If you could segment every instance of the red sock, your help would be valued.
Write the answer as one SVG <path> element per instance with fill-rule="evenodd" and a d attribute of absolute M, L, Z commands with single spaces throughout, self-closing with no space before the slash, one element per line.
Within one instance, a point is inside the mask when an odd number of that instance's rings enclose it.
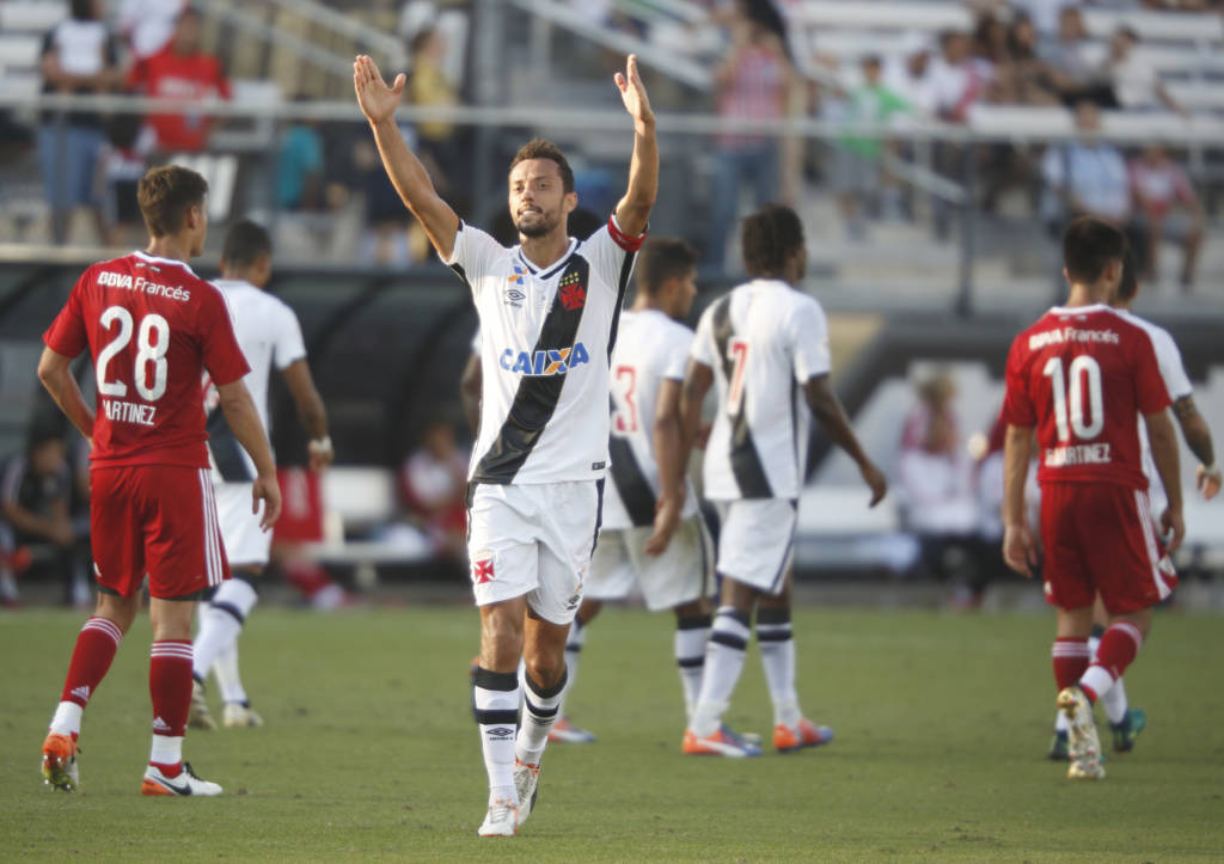
<path fill-rule="evenodd" d="M 1136 626 L 1128 622 L 1118 622 L 1109 626 L 1102 637 L 1097 650 L 1095 662 L 1083 675 L 1079 683 L 1089 698 L 1095 702 L 1098 697 L 1108 691 L 1114 682 L 1125 674 L 1126 670 L 1136 657 L 1143 641 L 1142 634 Z"/>
<path fill-rule="evenodd" d="M 1057 638 L 1053 644 L 1052 653 L 1053 669 L 1057 687 L 1061 690 L 1077 683 L 1088 667 L 1091 659 L 1087 639 Z"/>
<path fill-rule="evenodd" d="M 192 642 L 188 640 L 160 640 L 152 644 L 149 682 L 154 715 L 153 730 L 155 735 L 174 737 L 184 737 L 189 712 L 192 688 Z"/>
<path fill-rule="evenodd" d="M 90 617 L 78 635 L 60 700 L 73 702 L 84 708 L 106 674 L 113 660 L 123 635 L 118 625 L 106 618 Z"/>

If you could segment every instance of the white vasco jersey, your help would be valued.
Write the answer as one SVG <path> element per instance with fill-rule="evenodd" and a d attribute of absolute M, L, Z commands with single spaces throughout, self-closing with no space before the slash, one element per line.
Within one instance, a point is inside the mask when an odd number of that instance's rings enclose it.
<path fill-rule="evenodd" d="M 636 252 L 645 238 L 625 236 L 613 219 L 583 242 L 571 238 L 567 253 L 544 271 L 529 263 L 519 247 L 505 248 L 483 231 L 461 223 L 448 264 L 470 286 L 480 321 L 482 385 L 480 433 L 471 460 L 469 481 L 490 484 L 539 484 L 603 479 L 608 461 L 608 427 L 609 355 L 616 336 L 619 313 Z"/>
<path fill-rule="evenodd" d="M 623 311 L 611 367 L 612 416 L 610 441 L 610 480 L 605 489 L 601 528 L 608 530 L 619 530 L 652 525 L 659 491 L 659 471 L 653 444 L 653 429 L 659 392 L 665 380 L 683 381 L 694 332 L 658 310 Z M 681 517 L 687 518 L 695 514 L 697 506 L 693 490 L 688 488 Z"/>
<path fill-rule="evenodd" d="M 1176 401 L 1193 395 L 1193 388 L 1184 367 L 1180 352 L 1170 334 L 1162 328 L 1127 311 L 1117 310 L 1123 318 L 1147 332 L 1152 342 L 1161 376 L 1172 400 Z M 1149 498 L 1153 503 L 1153 510 L 1162 511 L 1167 502 L 1162 480 L 1155 465 L 1145 422 L 1141 416 L 1138 420 L 1140 439 L 1142 468 L 1149 481 Z"/>
<path fill-rule="evenodd" d="M 243 379 L 265 429 L 270 432 L 268 397 L 271 369 L 283 370 L 293 363 L 307 357 L 300 325 L 294 312 L 283 301 L 246 282 L 231 280 L 218 280 L 213 283 L 221 292 L 227 303 L 237 340 L 251 370 Z M 210 386 L 206 395 L 208 442 L 214 482 L 251 482 L 257 475 L 254 463 L 232 433 L 221 409 L 215 388 Z"/>
<path fill-rule="evenodd" d="M 801 387 L 811 378 L 829 373 L 831 366 L 826 317 L 817 301 L 778 280 L 758 279 L 738 287 L 706 309 L 698 326 L 691 353 L 693 359 L 714 369 L 719 405 L 704 461 L 704 495 L 711 500 L 766 499 L 770 498 L 797 499 L 804 480 L 810 416 Z"/>

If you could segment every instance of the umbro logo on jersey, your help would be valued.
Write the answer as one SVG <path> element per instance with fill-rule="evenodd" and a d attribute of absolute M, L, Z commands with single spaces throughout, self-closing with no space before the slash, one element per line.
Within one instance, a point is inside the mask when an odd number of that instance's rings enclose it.
<path fill-rule="evenodd" d="M 511 286 L 506 289 L 504 293 L 504 303 L 509 306 L 516 308 L 522 308 L 523 302 L 528 296 L 518 288 Z"/>
<path fill-rule="evenodd" d="M 83 701 L 88 701 L 91 691 L 89 685 L 82 685 L 70 691 L 71 695 L 75 696 Z"/>
<path fill-rule="evenodd" d="M 578 342 L 571 348 L 540 350 L 531 353 L 524 351 L 516 352 L 511 349 L 504 349 L 500 359 L 500 364 L 503 369 L 515 374 L 538 377 L 546 377 L 563 374 L 579 366 L 590 362 L 590 355 L 583 342 Z"/>

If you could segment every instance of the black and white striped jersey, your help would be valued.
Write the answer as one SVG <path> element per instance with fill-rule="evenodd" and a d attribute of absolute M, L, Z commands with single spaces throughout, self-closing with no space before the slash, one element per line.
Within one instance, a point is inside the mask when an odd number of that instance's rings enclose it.
<path fill-rule="evenodd" d="M 759 279 L 739 286 L 707 308 L 700 320 L 691 352 L 692 359 L 712 368 L 717 386 L 718 409 L 704 459 L 704 496 L 711 500 L 797 498 L 803 483 L 810 418 L 801 386 L 811 378 L 831 371 L 827 321 L 818 301 L 777 280 Z"/>
<path fill-rule="evenodd" d="M 519 247 L 505 248 L 484 231 L 461 224 L 449 264 L 471 289 L 480 321 L 482 388 L 480 433 L 473 452 L 469 480 L 492 484 L 535 484 L 602 479 L 608 462 L 608 369 L 622 302 L 636 252 L 645 237 L 630 237 L 621 232 L 614 219 L 584 241 L 572 239 L 564 256 L 544 270 L 529 262 Z"/>
<path fill-rule="evenodd" d="M 602 528 L 612 530 L 653 525 L 659 487 L 659 473 L 653 445 L 653 430 L 659 391 L 664 380 L 683 381 L 694 332 L 658 310 L 623 311 L 611 368 L 611 432 L 609 444 L 611 481 L 605 488 Z M 696 513 L 696 501 L 691 489 L 686 497 L 682 515 L 686 518 Z"/>
<path fill-rule="evenodd" d="M 269 395 L 269 379 L 273 369 L 282 370 L 307 356 L 300 325 L 294 311 L 280 299 L 244 281 L 232 280 L 216 280 L 213 284 L 219 289 L 227 304 L 237 341 L 251 370 L 243 379 L 264 427 L 270 434 Z M 206 393 L 208 445 L 215 482 L 252 482 L 257 475 L 253 461 L 235 437 L 220 407 L 216 390 L 210 385 Z"/>

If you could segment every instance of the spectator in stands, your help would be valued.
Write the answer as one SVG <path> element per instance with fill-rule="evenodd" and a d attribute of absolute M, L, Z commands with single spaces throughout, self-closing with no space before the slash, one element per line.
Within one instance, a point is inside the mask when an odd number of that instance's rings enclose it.
<path fill-rule="evenodd" d="M 940 56 L 933 61 L 930 74 L 937 116 L 947 121 L 957 123 L 965 122 L 969 108 L 983 95 L 985 87 L 980 71 L 972 61 L 970 40 L 966 34 L 958 31 L 945 31 L 940 36 Z"/>
<path fill-rule="evenodd" d="M 401 471 L 402 493 L 410 516 L 432 539 L 436 554 L 457 560 L 464 560 L 466 555 L 466 500 L 468 456 L 457 444 L 455 428 L 449 421 L 435 420 L 426 427 L 419 447 L 406 461 Z"/>
<path fill-rule="evenodd" d="M 1203 210 L 1184 169 L 1173 160 L 1162 145 L 1154 144 L 1145 148 L 1141 156 L 1130 163 L 1130 187 L 1137 210 L 1140 228 L 1146 240 L 1144 281 L 1155 281 L 1159 272 L 1159 250 L 1163 241 L 1168 240 L 1181 245 L 1183 254 L 1180 281 L 1183 290 L 1189 290 L 1193 285 L 1198 257 L 1204 234 L 1204 217 Z"/>
<path fill-rule="evenodd" d="M 1089 39 L 1080 8 L 1068 5 L 1060 11 L 1058 38 L 1044 45 L 1041 55 L 1053 72 L 1056 85 L 1065 104 L 1071 106 L 1086 98 L 1106 107 L 1113 107 L 1115 102 L 1107 71 L 1102 65 L 1104 58 L 1099 56 Z"/>
<path fill-rule="evenodd" d="M 1010 61 L 1011 40 L 1008 26 L 993 14 L 987 13 L 978 17 L 971 42 L 971 63 L 984 90 L 988 93 L 994 87 L 999 69 L 1008 65 Z"/>
<path fill-rule="evenodd" d="M 858 132 L 852 129 L 842 136 L 838 144 L 834 183 L 846 230 L 850 239 L 861 239 L 865 236 L 864 209 L 878 205 L 884 176 L 883 156 L 885 143 L 878 134 Z M 882 64 L 878 56 L 868 56 L 861 61 L 862 83 L 849 92 L 845 119 L 849 124 L 886 125 L 895 114 L 909 111 L 908 103 L 881 82 Z"/>
<path fill-rule="evenodd" d="M 1107 220 L 1121 227 L 1129 224 L 1131 219 L 1131 198 L 1129 177 L 1126 162 L 1120 150 L 1112 144 L 1099 138 L 1100 128 L 1099 108 L 1089 100 L 1083 100 L 1076 107 L 1077 140 L 1065 146 L 1048 148 L 1043 161 L 1043 173 L 1048 188 L 1058 196 L 1063 206 L 1062 214 L 1047 204 L 1047 218 L 1056 225 L 1066 219 L 1089 215 Z"/>
<path fill-rule="evenodd" d="M 1017 12 L 1032 21 L 1037 31 L 1043 39 L 1056 37 L 1060 29 L 1062 12 L 1067 8 L 1080 6 L 1080 0 L 1010 0 L 1010 4 Z"/>
<path fill-rule="evenodd" d="M 48 112 L 43 114 L 39 137 L 39 155 L 46 196 L 51 213 L 51 233 L 55 243 L 66 241 L 68 222 L 75 208 L 86 207 L 92 210 L 100 236 L 105 234 L 97 191 L 96 179 L 105 139 L 102 118 L 97 111 Z M 41 58 L 42 92 L 83 96 L 103 94 L 116 90 L 121 81 L 115 42 L 109 29 L 100 19 L 97 0 L 72 0 L 69 17 L 50 30 L 44 39 Z"/>
<path fill-rule="evenodd" d="M 913 112 L 925 116 L 933 116 L 937 108 L 930 72 L 932 53 L 930 44 L 925 38 L 917 34 L 910 34 L 906 37 L 902 53 L 889 59 L 884 72 L 884 85 L 905 101 Z"/>
<path fill-rule="evenodd" d="M 786 115 L 793 72 L 783 41 L 771 26 L 773 20 L 752 0 L 737 0 L 731 25 L 731 51 L 716 73 L 717 105 L 720 117 L 741 121 L 769 121 L 782 119 Z M 737 216 L 742 185 L 751 184 L 756 207 L 778 198 L 781 152 L 779 140 L 773 137 L 743 133 L 732 133 L 719 136 L 710 232 L 704 252 L 705 264 L 719 268 L 724 265 L 727 239 Z"/>
<path fill-rule="evenodd" d="M 291 211 L 318 209 L 322 202 L 322 193 L 324 158 L 324 145 L 317 123 L 309 120 L 293 119 L 286 127 L 281 137 L 277 166 L 277 201 L 280 208 Z M 300 104 L 309 99 L 303 94 L 298 94 L 293 101 Z"/>
<path fill-rule="evenodd" d="M 102 161 L 102 171 L 105 189 L 103 207 L 107 231 L 106 240 L 110 246 L 140 247 L 146 231 L 137 198 L 138 185 L 146 170 L 147 142 L 148 136 L 142 135 L 142 120 L 137 114 L 124 113 L 114 115 L 107 124 L 107 142 Z"/>
<path fill-rule="evenodd" d="M 431 107 L 452 107 L 459 102 L 456 89 L 445 73 L 443 64 L 447 48 L 446 42 L 441 32 L 433 27 L 424 27 L 410 41 L 409 52 L 411 70 L 407 86 L 408 101 L 414 106 Z M 440 194 L 455 203 L 458 181 L 463 173 L 463 154 L 459 148 L 454 123 L 430 121 L 417 124 L 418 151 L 423 157 Z"/>
<path fill-rule="evenodd" d="M 1140 38 L 1136 31 L 1124 25 L 1115 32 L 1111 41 L 1109 59 L 1107 64 L 1114 100 L 1120 108 L 1130 111 L 1147 111 L 1163 106 L 1187 117 L 1189 113 L 1174 99 L 1160 79 L 1156 67 L 1147 59 L 1135 50 Z"/>
<path fill-rule="evenodd" d="M 1039 57 L 1037 31 L 1030 19 L 1024 15 L 1019 15 L 1012 21 L 1008 34 L 1008 47 L 1005 62 L 996 66 L 995 77 L 990 96 L 991 101 L 996 103 L 1032 106 L 1051 106 L 1059 104 L 1058 87 L 1053 73 L 1049 65 Z"/>
<path fill-rule="evenodd" d="M 173 99 L 186 103 L 184 109 L 178 113 L 150 115 L 148 121 L 155 134 L 157 148 L 164 152 L 199 152 L 206 148 L 213 120 L 189 104 L 215 98 L 230 99 L 230 84 L 218 58 L 202 50 L 202 20 L 199 12 L 188 5 L 179 15 L 171 42 L 161 51 L 136 63 L 129 76 L 129 85 L 150 97 Z"/>
<path fill-rule="evenodd" d="M 26 576 L 45 575 L 58 580 L 63 586 L 65 604 L 73 605 L 88 602 L 89 594 L 82 563 L 87 547 L 87 529 L 82 537 L 73 523 L 71 509 L 74 490 L 74 476 L 69 464 L 67 446 L 63 438 L 52 432 L 35 428 L 31 433 L 24 453 L 8 458 L 0 469 L 0 550 L 5 558 L 12 559 L 20 549 L 26 552 L 19 556 L 28 566 Z"/>
<path fill-rule="evenodd" d="M 134 57 L 138 61 L 152 56 L 164 49 L 173 37 L 177 21 L 188 0 L 122 0 L 119 7 L 117 23 L 119 31 L 126 39 Z"/>
<path fill-rule="evenodd" d="M 938 371 L 917 384 L 918 403 L 903 424 L 898 468 L 900 497 L 905 526 L 920 542 L 922 564 L 928 575 L 942 580 L 966 574 L 970 568 L 978 519 L 970 464 L 960 438 L 957 418 L 952 404 L 956 394 L 955 383 L 945 371 Z"/>

